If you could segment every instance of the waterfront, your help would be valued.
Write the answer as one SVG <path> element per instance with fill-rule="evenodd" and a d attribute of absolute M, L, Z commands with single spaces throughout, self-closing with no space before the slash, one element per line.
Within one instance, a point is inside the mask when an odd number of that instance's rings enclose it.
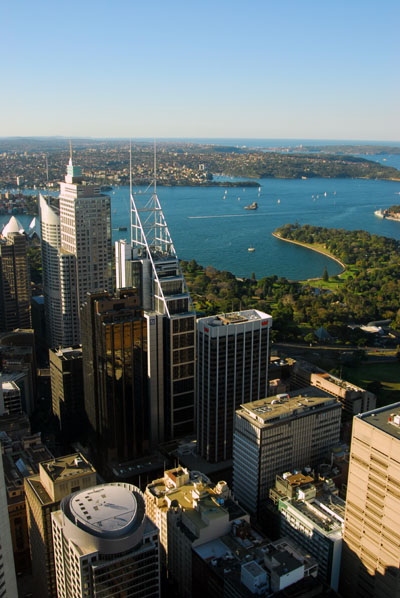
<path fill-rule="evenodd" d="M 396 222 L 376 217 L 373 211 L 400 203 L 400 182 L 352 179 L 320 179 L 312 178 L 304 180 L 265 179 L 260 181 L 261 187 L 260 198 L 257 188 L 227 188 L 227 194 L 223 187 L 158 187 L 158 193 L 178 255 L 182 259 L 195 259 L 204 266 L 211 265 L 219 269 L 229 270 L 238 276 L 250 277 L 253 271 L 258 278 L 274 274 L 295 280 L 321 276 L 325 265 L 330 275 L 340 273 L 340 266 L 329 258 L 310 250 L 281 241 L 270 234 L 279 226 L 291 222 L 351 230 L 363 229 L 372 233 L 400 239 L 400 225 Z M 114 240 L 129 237 L 129 188 L 118 187 L 109 192 L 112 199 L 112 224 Z M 29 226 L 32 216 L 17 215 L 24 226 Z M 247 212 L 243 207 L 257 201 L 259 209 Z M 0 219 L 1 224 L 8 220 L 9 216 L 2 215 Z M 127 226 L 127 231 L 115 230 Z M 254 247 L 254 252 L 248 252 L 248 247 Z"/>

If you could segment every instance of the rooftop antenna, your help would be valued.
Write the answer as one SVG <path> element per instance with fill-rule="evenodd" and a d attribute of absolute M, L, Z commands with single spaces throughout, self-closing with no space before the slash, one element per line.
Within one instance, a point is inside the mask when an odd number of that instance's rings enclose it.
<path fill-rule="evenodd" d="M 132 141 L 130 138 L 129 153 L 129 173 L 130 195 L 130 202 L 131 206 L 130 213 L 130 221 L 131 241 L 131 248 L 133 245 L 133 216 L 132 203 L 133 199 L 132 192 Z"/>
<path fill-rule="evenodd" d="M 48 162 L 48 157 L 46 153 L 45 156 L 46 170 L 47 186 L 48 188 L 49 183 L 49 179 Z"/>
<path fill-rule="evenodd" d="M 157 159 L 156 144 L 156 139 L 154 139 L 154 194 L 156 195 L 157 190 L 156 187 L 157 169 L 157 165 L 156 163 Z"/>
<path fill-rule="evenodd" d="M 70 160 L 72 164 L 72 143 L 71 138 L 69 142 L 70 148 Z"/>

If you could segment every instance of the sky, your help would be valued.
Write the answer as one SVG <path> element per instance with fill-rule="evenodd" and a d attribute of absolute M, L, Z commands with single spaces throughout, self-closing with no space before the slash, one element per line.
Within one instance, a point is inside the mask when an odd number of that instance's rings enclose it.
<path fill-rule="evenodd" d="M 151 0 L 35 0 L 2 3 L 2 46 L 0 104 L 0 136 L 31 136 L 152 137 L 342 139 L 400 141 L 399 17 L 400 7 L 398 0 L 240 0 Z"/>

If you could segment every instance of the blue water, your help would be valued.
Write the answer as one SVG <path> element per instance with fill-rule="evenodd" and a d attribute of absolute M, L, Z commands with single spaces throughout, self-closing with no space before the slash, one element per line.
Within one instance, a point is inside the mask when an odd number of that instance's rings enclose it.
<path fill-rule="evenodd" d="M 374 210 L 400 203 L 400 182 L 348 179 L 321 179 L 291 180 L 261 179 L 261 194 L 258 198 L 258 188 L 227 188 L 226 200 L 224 187 L 159 187 L 158 192 L 178 256 L 187 260 L 195 259 L 204 266 L 210 265 L 230 271 L 239 276 L 250 276 L 253 271 L 258 278 L 273 274 L 295 280 L 321 276 L 326 264 L 330 276 L 339 273 L 341 267 L 329 258 L 297 246 L 275 239 L 271 234 L 275 228 L 289 222 L 347 229 L 351 230 L 360 229 L 400 240 L 400 223 L 379 219 L 374 214 Z M 112 200 L 112 227 L 127 226 L 128 232 L 113 230 L 113 240 L 129 237 L 129 191 L 127 187 L 119 187 L 110 192 Z M 243 207 L 256 200 L 260 208 L 256 211 L 245 211 Z M 396 167 L 400 166 L 400 156 L 379 156 L 379 161 L 392 158 Z M 32 216 L 18 216 L 24 227 L 31 221 Z M 10 217 L 0 215 L 0 225 Z M 255 247 L 255 253 L 248 253 L 249 247 Z"/>

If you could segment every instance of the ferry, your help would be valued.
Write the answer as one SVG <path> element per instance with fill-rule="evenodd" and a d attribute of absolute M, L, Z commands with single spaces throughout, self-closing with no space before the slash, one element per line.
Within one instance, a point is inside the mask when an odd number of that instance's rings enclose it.
<path fill-rule="evenodd" d="M 249 205 L 244 207 L 245 210 L 256 210 L 258 209 L 258 205 L 257 202 L 253 201 L 255 202 L 251 202 L 253 203 Z"/>

